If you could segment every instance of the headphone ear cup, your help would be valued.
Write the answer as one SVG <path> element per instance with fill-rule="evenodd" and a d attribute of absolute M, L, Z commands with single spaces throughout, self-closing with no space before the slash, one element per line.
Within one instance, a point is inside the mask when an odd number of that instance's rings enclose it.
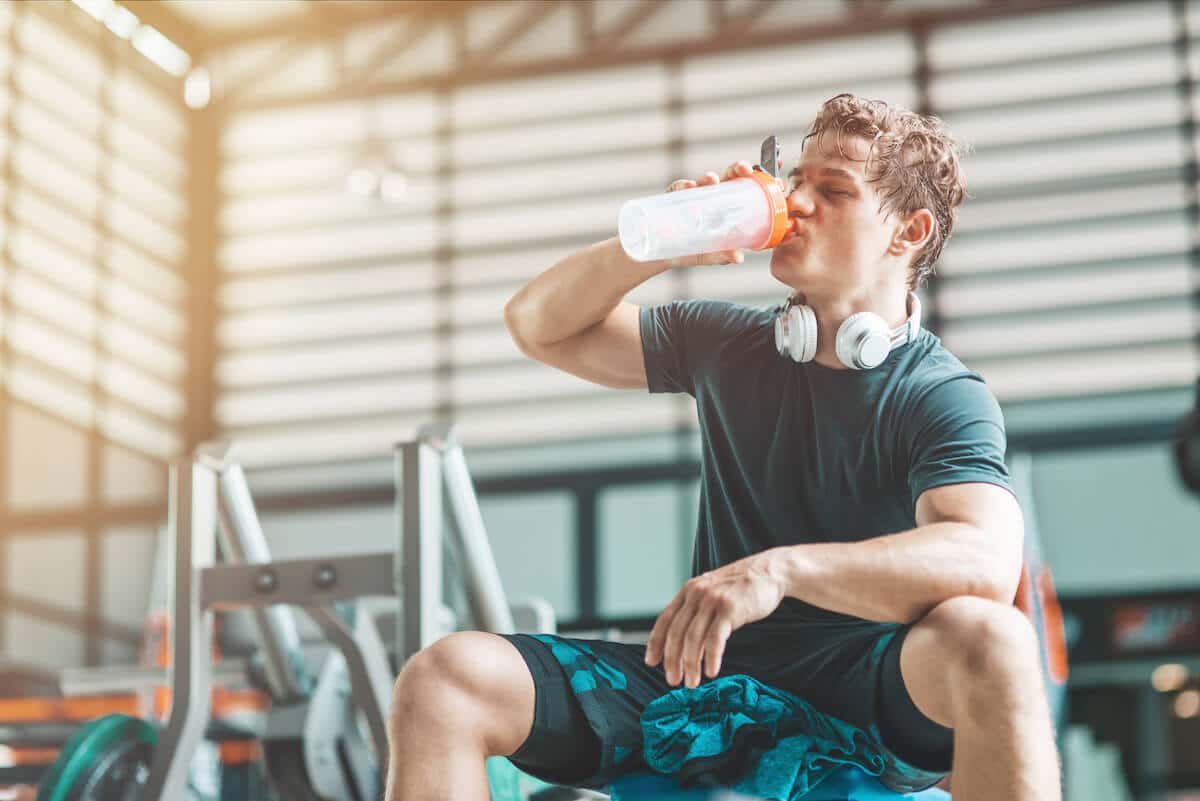
<path fill-rule="evenodd" d="M 799 350 L 797 361 L 804 363 L 810 362 L 814 359 L 817 348 L 817 323 L 815 312 L 808 306 L 793 307 L 791 312 L 799 318 L 799 324 L 796 328 L 798 332 L 803 332 Z"/>
<path fill-rule="evenodd" d="M 891 349 L 891 333 L 882 317 L 872 312 L 859 312 L 847 318 L 839 327 L 835 343 L 836 355 L 845 366 L 854 369 L 870 369 L 876 367 L 885 360 Z"/>
<path fill-rule="evenodd" d="M 777 349 L 780 354 L 787 355 L 797 362 L 809 362 L 815 357 L 817 332 L 815 313 L 807 306 L 792 306 L 775 319 L 775 336 Z"/>

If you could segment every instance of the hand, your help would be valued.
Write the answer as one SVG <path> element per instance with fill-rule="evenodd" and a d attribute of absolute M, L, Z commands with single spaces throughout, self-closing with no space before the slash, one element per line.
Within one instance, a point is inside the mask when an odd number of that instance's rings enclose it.
<path fill-rule="evenodd" d="M 706 675 L 711 679 L 719 673 L 727 640 L 734 630 L 767 616 L 778 607 L 784 596 L 784 584 L 776 565 L 777 553 L 772 549 L 742 559 L 688 580 L 656 620 L 647 645 L 645 662 L 652 666 L 662 662 L 668 684 L 675 685 L 683 678 L 688 687 L 697 687 L 701 679 L 702 657 Z"/>
<path fill-rule="evenodd" d="M 738 161 L 728 167 L 720 177 L 714 172 L 706 172 L 699 180 L 681 179 L 672 182 L 667 189 L 668 193 L 701 186 L 714 184 L 724 181 L 751 177 L 753 170 L 748 161 Z M 721 264 L 742 263 L 744 259 L 741 250 L 726 250 L 700 254 L 693 254 L 666 261 L 669 267 L 716 265 Z"/>

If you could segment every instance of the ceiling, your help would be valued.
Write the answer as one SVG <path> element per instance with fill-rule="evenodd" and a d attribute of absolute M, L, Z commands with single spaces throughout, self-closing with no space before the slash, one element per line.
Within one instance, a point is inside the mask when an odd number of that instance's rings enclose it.
<path fill-rule="evenodd" d="M 118 0 L 180 44 L 194 57 L 205 51 L 279 35 L 318 35 L 337 32 L 350 27 L 382 19 L 417 15 L 442 17 L 462 13 L 477 0 Z"/>
<path fill-rule="evenodd" d="M 310 0 L 163 0 L 164 4 L 192 23 L 209 32 L 220 33 L 233 31 L 251 26 L 261 26 L 277 23 L 289 24 L 297 22 L 304 15 L 310 13 L 315 3 Z"/>

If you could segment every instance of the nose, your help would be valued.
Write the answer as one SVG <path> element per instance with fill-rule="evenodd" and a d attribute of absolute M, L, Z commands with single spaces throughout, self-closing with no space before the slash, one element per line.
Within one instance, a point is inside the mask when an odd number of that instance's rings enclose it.
<path fill-rule="evenodd" d="M 789 215 L 809 216 L 814 212 L 814 204 L 806 189 L 802 186 L 798 186 L 789 192 L 787 196 L 787 204 Z"/>

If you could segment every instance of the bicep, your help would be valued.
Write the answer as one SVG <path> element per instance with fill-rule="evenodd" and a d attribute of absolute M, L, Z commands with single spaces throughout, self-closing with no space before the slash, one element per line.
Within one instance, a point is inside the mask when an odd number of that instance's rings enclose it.
<path fill-rule="evenodd" d="M 558 342 L 547 345 L 522 345 L 522 351 L 532 358 L 594 383 L 617 389 L 648 389 L 648 384 L 639 323 L 639 306 L 622 301 L 605 319 L 574 335 Z"/>
<path fill-rule="evenodd" d="M 998 557 L 1009 563 L 1018 574 L 1023 557 L 1024 522 L 1020 506 L 1014 495 L 1005 488 L 990 483 L 974 482 L 939 486 L 927 490 L 918 497 L 915 510 L 916 524 L 922 526 L 945 522 L 954 522 L 968 524 L 981 531 L 988 544 L 994 547 Z"/>

